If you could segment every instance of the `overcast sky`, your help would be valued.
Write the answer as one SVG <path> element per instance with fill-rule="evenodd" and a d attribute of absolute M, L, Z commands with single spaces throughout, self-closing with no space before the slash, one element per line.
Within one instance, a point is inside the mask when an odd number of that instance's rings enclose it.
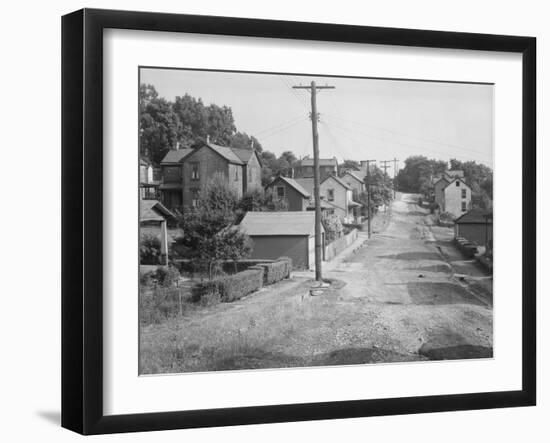
<path fill-rule="evenodd" d="M 324 77 L 287 75 L 235 73 L 165 69 L 141 69 L 141 82 L 154 85 L 160 96 L 173 101 L 175 96 L 187 94 L 202 99 L 205 104 L 227 105 L 232 108 L 237 129 L 257 137 L 264 148 L 277 154 L 290 149 L 299 157 L 312 154 L 311 123 L 309 119 L 310 97 L 308 91 L 291 89 L 293 85 L 308 84 L 314 79 L 318 85 L 330 84 L 336 88 L 318 93 L 320 157 L 337 157 L 339 161 L 346 159 L 363 159 L 388 160 L 396 158 L 402 161 L 412 154 L 445 160 L 452 158 L 477 161 L 493 167 L 493 86 L 489 85 Z"/>

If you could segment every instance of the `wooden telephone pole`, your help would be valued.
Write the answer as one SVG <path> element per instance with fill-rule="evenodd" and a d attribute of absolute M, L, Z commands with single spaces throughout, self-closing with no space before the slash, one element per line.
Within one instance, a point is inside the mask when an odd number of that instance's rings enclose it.
<path fill-rule="evenodd" d="M 334 89 L 334 86 L 317 86 L 314 80 L 309 86 L 293 86 L 293 89 L 305 89 L 309 91 L 311 95 L 311 115 L 313 142 L 314 164 L 314 190 L 315 212 L 315 277 L 317 282 L 322 282 L 322 252 L 321 229 L 321 214 L 320 191 L 319 151 L 319 138 L 317 125 L 319 118 L 316 101 L 317 91 L 324 89 Z"/>
<path fill-rule="evenodd" d="M 392 160 L 394 164 L 393 177 L 393 197 L 395 200 L 396 196 L 396 185 L 397 167 L 397 163 L 399 160 L 394 157 L 394 159 Z"/>
<path fill-rule="evenodd" d="M 368 238 L 370 238 L 372 233 L 371 226 L 371 216 L 372 218 L 371 209 L 371 203 L 370 180 L 370 163 L 376 163 L 376 160 L 366 160 L 367 170 L 366 178 L 367 192 L 367 209 L 368 217 L 367 221 L 368 229 Z"/>

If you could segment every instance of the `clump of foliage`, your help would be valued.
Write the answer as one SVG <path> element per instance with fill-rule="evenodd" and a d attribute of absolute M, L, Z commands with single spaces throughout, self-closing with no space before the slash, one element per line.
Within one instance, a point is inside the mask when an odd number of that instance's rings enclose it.
<path fill-rule="evenodd" d="M 339 217 L 334 214 L 323 214 L 322 218 L 322 222 L 325 229 L 326 242 L 328 244 L 339 238 L 343 235 L 344 228 Z"/>
<path fill-rule="evenodd" d="M 265 192 L 258 190 L 254 190 L 244 195 L 237 205 L 237 210 L 244 214 L 245 213 L 251 211 L 261 211 L 265 212 L 274 211 L 284 211 L 288 210 L 288 205 L 287 201 L 274 198 L 273 193 L 269 192 Z"/>
<path fill-rule="evenodd" d="M 140 264 L 149 265 L 154 265 L 159 263 L 161 252 L 161 245 L 160 240 L 156 235 L 146 233 L 141 235 L 139 251 L 140 251 Z"/>
<path fill-rule="evenodd" d="M 263 275 L 264 273 L 262 269 L 248 269 L 248 270 L 231 275 L 218 277 L 214 279 L 198 283 L 193 289 L 193 301 L 200 302 L 203 297 L 207 295 L 211 297 L 219 293 L 219 297 L 222 302 L 230 302 L 241 298 L 261 288 L 263 284 Z"/>
<path fill-rule="evenodd" d="M 248 257 L 251 251 L 250 239 L 234 225 L 237 218 L 237 208 L 238 200 L 234 192 L 226 186 L 223 177 L 215 176 L 201 193 L 197 207 L 186 211 L 178 219 L 178 224 L 184 235 L 175 241 L 187 248 L 191 258 L 195 260 L 200 269 L 207 274 L 209 279 L 213 278 L 216 273 L 217 269 L 221 269 L 221 262 L 229 260 L 235 261 Z"/>
<path fill-rule="evenodd" d="M 165 267 L 158 267 L 155 273 L 154 277 L 156 280 L 158 285 L 162 287 L 169 287 L 176 286 L 180 278 L 180 274 L 177 268 L 170 265 Z"/>

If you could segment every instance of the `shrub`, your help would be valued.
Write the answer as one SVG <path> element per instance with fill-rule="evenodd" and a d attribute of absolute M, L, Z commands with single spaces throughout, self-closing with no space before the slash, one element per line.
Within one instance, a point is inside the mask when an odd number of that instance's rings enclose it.
<path fill-rule="evenodd" d="M 152 283 L 155 278 L 155 273 L 153 272 L 147 272 L 143 273 L 140 273 L 139 280 L 140 286 L 143 288 L 152 286 Z"/>
<path fill-rule="evenodd" d="M 241 298 L 261 288 L 263 284 L 263 270 L 259 269 L 248 269 L 248 270 L 231 275 L 216 278 L 212 280 L 206 281 L 199 283 L 193 288 L 192 295 L 193 301 L 198 302 L 202 300 L 208 293 L 211 298 L 217 294 L 222 302 L 230 302 Z"/>
<path fill-rule="evenodd" d="M 155 274 L 156 279 L 158 284 L 163 287 L 170 287 L 175 286 L 179 279 L 180 274 L 177 268 L 173 266 L 166 267 L 158 267 Z"/>
<path fill-rule="evenodd" d="M 230 261 L 226 261 L 222 263 L 222 268 L 224 272 L 233 274 L 239 272 L 241 272 L 250 268 L 261 264 L 274 262 L 273 260 L 265 259 L 243 259 L 245 260 Z"/>
<path fill-rule="evenodd" d="M 275 283 L 289 277 L 291 268 L 291 260 L 283 259 L 270 263 L 263 263 L 248 269 L 261 269 L 263 273 L 263 281 L 264 285 L 267 285 Z"/>
<path fill-rule="evenodd" d="M 180 302 L 181 298 L 180 290 L 177 288 L 156 288 L 151 296 L 140 296 L 139 313 L 140 323 L 144 325 L 161 323 L 167 319 L 177 316 L 183 308 Z"/>
<path fill-rule="evenodd" d="M 140 239 L 140 264 L 158 264 L 161 252 L 161 248 L 160 239 L 156 236 L 152 234 L 143 234 Z"/>
<path fill-rule="evenodd" d="M 333 214 L 327 214 L 323 216 L 322 221 L 325 229 L 326 239 L 327 244 L 339 238 L 343 235 L 344 228 L 339 217 Z"/>

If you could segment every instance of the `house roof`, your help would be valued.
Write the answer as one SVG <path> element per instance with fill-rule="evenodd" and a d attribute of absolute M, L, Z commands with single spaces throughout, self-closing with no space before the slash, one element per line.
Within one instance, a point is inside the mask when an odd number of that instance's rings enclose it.
<path fill-rule="evenodd" d="M 330 175 L 320 182 L 323 183 L 328 180 L 332 178 L 333 179 L 338 183 L 347 189 L 349 190 L 353 189 L 350 186 L 341 179 L 338 177 L 334 175 Z"/>
<path fill-rule="evenodd" d="M 309 236 L 314 235 L 315 229 L 315 212 L 309 211 L 296 211 L 278 212 L 248 212 L 239 225 L 243 232 L 250 236 Z"/>
<path fill-rule="evenodd" d="M 140 200 L 140 222 L 151 221 L 162 221 L 168 218 L 172 218 L 176 216 L 157 200 Z"/>
<path fill-rule="evenodd" d="M 307 178 L 298 178 L 292 179 L 311 195 L 313 194 L 314 186 L 314 179 L 311 177 Z"/>
<path fill-rule="evenodd" d="M 348 170 L 343 174 L 342 178 L 346 175 L 348 175 L 355 179 L 356 180 L 361 183 L 364 183 L 364 181 L 358 176 L 353 172 Z M 361 171 L 356 171 L 359 172 Z"/>
<path fill-rule="evenodd" d="M 330 158 L 328 159 L 319 159 L 319 166 L 336 166 L 339 164 L 338 163 L 336 158 Z M 312 158 L 306 157 L 297 162 L 299 166 L 314 166 L 314 161 Z"/>
<path fill-rule="evenodd" d="M 237 157 L 245 164 L 249 162 L 251 157 L 254 155 L 256 155 L 258 161 L 262 166 L 262 160 L 260 156 L 256 150 L 255 149 L 241 148 L 235 148 L 231 147 L 230 149 L 234 152 Z"/>
<path fill-rule="evenodd" d="M 150 166 L 149 162 L 143 158 L 141 156 L 140 158 L 140 166 Z"/>
<path fill-rule="evenodd" d="M 461 182 L 466 186 L 471 189 L 467 183 L 462 179 L 458 177 L 454 177 L 453 179 L 449 181 L 448 185 L 443 188 L 444 190 L 452 184 L 456 182 L 457 180 Z"/>
<path fill-rule="evenodd" d="M 493 215 L 491 211 L 484 210 L 480 209 L 472 209 L 455 220 L 456 224 L 486 224 L 486 218 L 489 223 L 492 224 L 492 219 Z"/>
<path fill-rule="evenodd" d="M 451 182 L 449 178 L 443 176 L 435 179 L 434 178 L 433 185 L 436 186 L 434 185 L 440 182 L 440 181 L 444 181 L 448 183 L 449 184 Z"/>
<path fill-rule="evenodd" d="M 310 198 L 311 194 L 294 179 L 289 178 L 281 176 L 279 176 L 266 186 L 267 187 L 265 188 L 270 187 L 279 181 L 283 181 L 293 188 L 303 196 L 306 198 Z"/>
<path fill-rule="evenodd" d="M 187 148 L 183 148 L 185 149 L 171 150 L 167 152 L 167 153 L 161 162 L 161 164 L 170 163 L 177 163 L 181 162 L 184 158 L 192 152 L 193 152 L 193 149 Z"/>

